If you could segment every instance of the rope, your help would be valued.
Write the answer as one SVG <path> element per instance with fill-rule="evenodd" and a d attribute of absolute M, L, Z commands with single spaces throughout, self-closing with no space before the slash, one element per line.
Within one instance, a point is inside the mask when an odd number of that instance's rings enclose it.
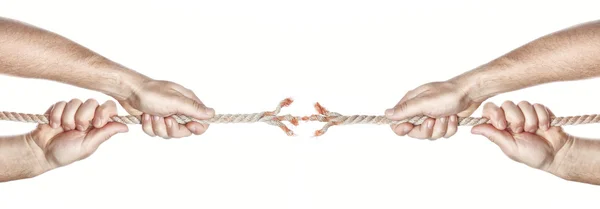
<path fill-rule="evenodd" d="M 307 116 L 279 115 L 283 107 L 289 106 L 294 102 L 290 97 L 280 102 L 273 111 L 269 111 L 247 114 L 217 114 L 213 118 L 205 120 L 199 120 L 183 115 L 174 115 L 170 116 L 180 124 L 185 124 L 193 121 L 205 124 L 248 123 L 253 123 L 262 122 L 271 125 L 280 127 L 288 136 L 295 136 L 294 132 L 283 123 L 287 122 L 295 126 L 299 125 L 299 121 L 313 121 L 326 123 L 320 130 L 315 131 L 315 136 L 323 135 L 331 126 L 340 125 L 366 124 L 385 125 L 403 123 L 410 123 L 416 125 L 420 125 L 430 117 L 424 116 L 415 116 L 408 119 L 397 121 L 389 120 L 386 116 L 362 115 L 351 115 L 347 116 L 339 113 L 329 111 L 318 103 L 313 106 L 319 114 Z M 30 114 L 0 111 L 0 120 L 31 123 L 48 124 L 48 115 L 36 114 Z M 563 117 L 552 117 L 551 126 L 581 125 L 600 122 L 600 115 L 595 114 L 591 115 L 586 115 Z M 473 126 L 488 123 L 489 119 L 478 117 L 462 117 L 458 119 L 458 126 Z M 127 124 L 140 124 L 141 120 L 140 116 L 126 115 L 124 116 L 114 116 L 109 119 L 109 122 L 117 122 Z"/>
<path fill-rule="evenodd" d="M 385 125 L 404 123 L 410 123 L 414 125 L 421 125 L 426 120 L 431 117 L 425 116 L 416 116 L 407 119 L 396 121 L 390 120 L 385 116 L 361 115 L 354 115 L 346 116 L 335 112 L 331 112 L 318 103 L 314 105 L 316 111 L 320 114 L 303 117 L 300 120 L 307 121 L 312 121 L 327 122 L 321 129 L 316 131 L 315 136 L 323 135 L 331 126 L 340 125 L 366 124 Z M 586 115 L 563 117 L 552 117 L 550 126 L 581 125 L 595 123 L 600 123 L 600 115 L 595 114 L 591 115 Z M 458 117 L 458 126 L 474 126 L 490 122 L 489 119 L 480 117 Z"/>
<path fill-rule="evenodd" d="M 298 125 L 298 118 L 291 115 L 278 115 L 283 107 L 289 106 L 293 101 L 292 99 L 288 98 L 280 102 L 273 111 L 269 111 L 247 114 L 218 114 L 207 120 L 200 120 L 183 115 L 174 115 L 170 116 L 180 124 L 185 124 L 193 121 L 205 124 L 228 123 L 252 123 L 263 122 L 267 124 L 280 127 L 288 136 L 292 136 L 296 135 L 282 122 L 286 121 L 294 125 Z M 48 124 L 48 114 L 30 114 L 2 111 L 0 114 L 0 120 L 31 123 Z M 114 116 L 108 119 L 109 122 L 117 122 L 125 124 L 141 124 L 141 116 L 125 115 L 127 116 Z"/>

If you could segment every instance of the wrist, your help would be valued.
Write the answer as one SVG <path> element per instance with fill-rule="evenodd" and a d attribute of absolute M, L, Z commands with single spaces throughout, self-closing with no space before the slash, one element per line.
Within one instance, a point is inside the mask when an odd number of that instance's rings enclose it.
<path fill-rule="evenodd" d="M 569 135 L 565 135 L 564 144 L 556 152 L 552 160 L 549 165 L 541 169 L 554 175 L 564 179 L 571 179 L 569 172 L 570 169 L 565 166 L 568 164 L 567 159 L 573 158 L 573 152 L 574 146 L 579 139 L 575 137 Z"/>
<path fill-rule="evenodd" d="M 503 59 L 497 59 L 451 79 L 448 81 L 458 84 L 459 88 L 473 101 L 482 102 L 497 95 L 525 87 L 520 84 L 524 82 L 506 76 L 506 71 L 511 71 L 510 69 L 517 66 L 509 60 Z"/>
<path fill-rule="evenodd" d="M 109 79 L 106 80 L 112 81 L 107 83 L 105 89 L 100 91 L 107 95 L 112 97 L 118 101 L 125 100 L 132 97 L 144 83 L 151 79 L 148 77 L 129 69 L 122 67 L 117 67 L 106 71 L 109 73 Z"/>
<path fill-rule="evenodd" d="M 468 98 L 472 101 L 478 102 L 482 102 L 496 95 L 491 89 L 487 89 L 491 86 L 487 85 L 486 86 L 485 75 L 479 72 L 474 71 L 470 71 L 448 80 L 448 82 L 455 84 L 459 90 Z"/>
<path fill-rule="evenodd" d="M 55 168 L 47 159 L 43 150 L 37 143 L 36 141 L 34 132 L 33 132 L 23 136 L 23 139 L 30 153 L 32 159 L 30 160 L 31 164 L 32 174 L 35 176 L 39 175 Z"/>

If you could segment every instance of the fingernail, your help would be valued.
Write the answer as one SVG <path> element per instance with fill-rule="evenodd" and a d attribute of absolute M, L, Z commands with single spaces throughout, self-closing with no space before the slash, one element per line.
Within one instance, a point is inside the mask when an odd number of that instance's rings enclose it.
<path fill-rule="evenodd" d="M 209 116 L 214 116 L 215 112 L 216 111 L 212 108 L 207 108 L 206 111 Z"/>
<path fill-rule="evenodd" d="M 167 125 L 170 129 L 173 125 L 172 122 L 173 124 L 172 120 L 168 119 L 167 121 Z"/>
<path fill-rule="evenodd" d="M 446 117 L 442 117 L 440 120 L 440 122 L 445 123 L 446 121 Z"/>
<path fill-rule="evenodd" d="M 500 121 L 499 124 L 500 128 L 504 129 L 505 127 L 506 129 L 506 122 L 504 121 Z"/>
<path fill-rule="evenodd" d="M 392 116 L 394 114 L 395 110 L 393 109 L 387 109 L 385 112 L 386 115 L 388 116 Z"/>
<path fill-rule="evenodd" d="M 192 133 L 193 131 L 193 134 L 196 130 L 196 128 L 192 126 L 192 127 L 189 128 Z"/>
<path fill-rule="evenodd" d="M 404 133 L 406 133 L 410 132 L 411 128 L 409 127 L 404 127 Z"/>
<path fill-rule="evenodd" d="M 146 114 L 144 116 L 144 120 L 149 121 L 150 120 L 150 116 Z"/>
<path fill-rule="evenodd" d="M 432 128 L 434 124 L 434 121 L 429 121 L 427 125 L 428 128 Z"/>
<path fill-rule="evenodd" d="M 158 121 L 160 119 L 159 116 L 155 116 L 153 117 L 154 121 Z"/>
<path fill-rule="evenodd" d="M 100 127 L 102 122 L 102 119 L 100 118 L 96 118 L 95 121 L 95 123 L 94 123 L 96 127 Z"/>

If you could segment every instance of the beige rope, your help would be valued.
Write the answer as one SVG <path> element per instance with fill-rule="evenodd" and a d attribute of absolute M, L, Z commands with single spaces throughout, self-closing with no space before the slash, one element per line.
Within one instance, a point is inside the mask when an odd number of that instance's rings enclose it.
<path fill-rule="evenodd" d="M 247 114 L 217 114 L 213 118 L 206 120 L 199 120 L 183 115 L 176 115 L 170 116 L 180 124 L 185 124 L 192 121 L 207 124 L 230 123 L 250 123 L 263 122 L 267 124 L 280 127 L 288 136 L 296 135 L 282 122 L 287 122 L 297 127 L 299 121 L 315 121 L 327 123 L 320 129 L 315 132 L 316 137 L 322 135 L 332 126 L 339 125 L 366 124 L 385 125 L 403 123 L 410 123 L 416 125 L 420 125 L 430 117 L 424 116 L 416 116 L 408 119 L 397 121 L 393 121 L 384 116 L 362 115 L 351 115 L 347 116 L 334 112 L 330 112 L 318 103 L 314 106 L 319 114 L 307 116 L 278 115 L 283 107 L 291 105 L 293 101 L 290 97 L 280 102 L 273 111 L 269 111 Z M 36 114 L 30 114 L 0 111 L 0 120 L 21 122 L 47 124 L 48 122 L 48 115 Z M 587 115 L 563 117 L 552 117 L 551 126 L 579 125 L 583 124 L 600 123 L 600 115 L 595 114 L 593 115 Z M 141 124 L 140 116 L 127 115 L 125 116 L 115 116 L 110 118 L 109 122 L 117 122 L 127 124 Z M 459 126 L 472 126 L 487 123 L 489 119 L 474 117 L 458 118 Z"/>
<path fill-rule="evenodd" d="M 267 124 L 280 127 L 287 135 L 291 136 L 296 135 L 282 122 L 286 121 L 294 125 L 298 125 L 298 118 L 290 115 L 278 115 L 283 107 L 289 106 L 294 101 L 289 98 L 283 100 L 276 106 L 275 110 L 249 114 L 218 114 L 207 120 L 199 120 L 183 115 L 174 115 L 170 116 L 180 124 L 184 124 L 193 121 L 205 124 L 224 123 L 250 123 L 263 122 Z M 48 124 L 48 115 L 38 114 L 28 114 L 12 112 L 4 112 L 0 112 L 0 120 L 31 123 Z M 109 119 L 109 122 L 117 122 L 127 124 L 141 124 L 141 120 L 140 116 L 127 115 L 125 116 L 114 116 Z"/>
<path fill-rule="evenodd" d="M 367 124 L 386 125 L 404 123 L 410 123 L 414 125 L 421 125 L 424 121 L 431 117 L 423 116 L 415 116 L 411 118 L 403 120 L 395 121 L 389 119 L 385 116 L 361 115 L 353 115 L 347 116 L 334 112 L 329 111 L 318 103 L 316 103 L 314 107 L 319 114 L 305 117 L 302 117 L 301 120 L 306 121 L 312 121 L 327 122 L 321 129 L 316 131 L 314 135 L 318 136 L 323 135 L 331 126 L 338 125 Z M 599 123 L 600 121 L 600 115 L 595 114 L 591 115 L 587 115 L 563 117 L 552 117 L 551 126 L 580 125 L 584 124 Z M 474 126 L 486 123 L 490 120 L 486 118 L 476 117 L 462 117 L 458 119 L 458 126 Z"/>

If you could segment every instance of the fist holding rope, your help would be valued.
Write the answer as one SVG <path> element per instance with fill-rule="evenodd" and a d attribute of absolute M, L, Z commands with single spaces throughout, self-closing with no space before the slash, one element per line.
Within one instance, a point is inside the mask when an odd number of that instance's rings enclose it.
<path fill-rule="evenodd" d="M 458 124 L 457 117 L 468 117 L 476 110 L 485 99 L 479 99 L 475 100 L 468 90 L 460 83 L 452 81 L 434 82 L 423 85 L 407 93 L 393 108 L 386 110 L 385 114 L 388 119 L 393 120 L 404 120 L 414 116 L 423 115 L 431 118 L 426 120 L 420 125 L 414 125 L 410 123 L 403 123 L 390 125 L 392 129 L 398 136 L 403 136 L 407 135 L 414 138 L 431 140 L 443 137 L 447 138 L 452 136 L 456 133 Z"/>
<path fill-rule="evenodd" d="M 499 107 L 492 103 L 488 103 L 484 106 L 483 113 L 483 117 L 490 119 L 490 123 L 478 125 L 473 127 L 471 132 L 477 135 L 481 135 L 493 142 L 512 160 L 525 164 L 531 167 L 553 172 L 558 169 L 560 162 L 564 157 L 566 149 L 562 149 L 573 137 L 565 133 L 561 127 L 557 126 L 551 126 L 551 118 L 555 116 L 549 109 L 542 105 L 538 104 L 531 104 L 528 102 L 521 102 L 516 104 L 508 100 Z"/>
<path fill-rule="evenodd" d="M 76 161 L 84 159 L 94 153 L 103 142 L 118 133 L 124 133 L 128 131 L 128 127 L 124 124 L 115 122 L 108 122 L 108 118 L 117 115 L 115 102 L 109 101 L 101 105 L 95 100 L 87 100 L 84 104 L 79 100 L 75 99 L 68 102 L 59 102 L 55 104 L 45 113 L 49 115 L 49 124 L 39 124 L 36 129 L 26 135 L 26 139 L 30 148 L 38 159 L 39 165 L 44 172 L 59 167 L 70 164 Z"/>
<path fill-rule="evenodd" d="M 215 111 L 211 108 L 206 107 L 202 101 L 190 90 L 178 84 L 168 81 L 152 80 L 148 80 L 143 82 L 137 87 L 133 91 L 129 97 L 122 99 L 116 98 L 129 114 L 142 117 L 142 128 L 146 134 L 153 137 L 158 136 L 166 139 L 186 137 L 192 134 L 199 135 L 204 133 L 208 129 L 208 124 L 203 124 L 192 121 L 186 124 L 179 124 L 170 116 L 178 114 L 186 115 L 199 120 L 205 120 L 214 117 Z"/>

